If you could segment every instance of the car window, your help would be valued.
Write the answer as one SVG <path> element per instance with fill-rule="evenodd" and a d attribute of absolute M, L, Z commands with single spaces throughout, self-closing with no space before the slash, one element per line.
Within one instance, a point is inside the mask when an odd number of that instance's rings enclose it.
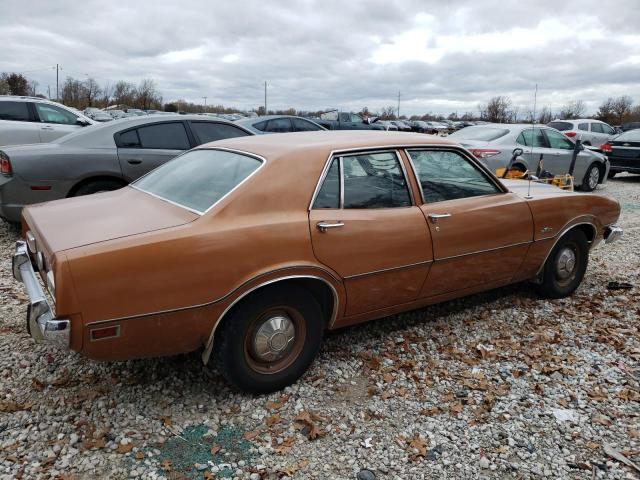
<path fill-rule="evenodd" d="M 268 121 L 263 121 L 253 124 L 253 128 L 254 128 L 261 131 L 265 131 Z"/>
<path fill-rule="evenodd" d="M 547 126 L 554 128 L 560 131 L 564 131 L 571 130 L 574 128 L 572 123 L 570 122 L 556 121 L 552 121 L 547 124 Z"/>
<path fill-rule="evenodd" d="M 339 158 L 334 158 L 317 195 L 313 205 L 313 209 L 336 209 L 340 208 L 340 183 L 339 162 Z"/>
<path fill-rule="evenodd" d="M 543 133 L 540 128 L 528 128 L 530 129 L 523 130 L 516 139 L 516 143 L 524 146 L 535 147 L 547 148 L 547 144 Z"/>
<path fill-rule="evenodd" d="M 385 153 L 363 154 L 342 157 L 343 168 L 344 202 L 342 207 L 351 209 L 404 207 L 412 205 L 407 182 L 396 154 L 392 152 Z"/>
<path fill-rule="evenodd" d="M 197 138 L 197 145 L 223 139 L 245 136 L 249 134 L 241 129 L 235 126 L 221 123 L 207 122 L 191 122 L 191 127 Z"/>
<path fill-rule="evenodd" d="M 509 133 L 508 129 L 492 127 L 467 127 L 450 135 L 450 137 L 460 139 L 486 141 L 493 141 Z M 434 127 L 433 122 L 426 122 L 427 127 Z"/>
<path fill-rule="evenodd" d="M 34 103 L 41 122 L 47 123 L 75 125 L 78 119 L 77 116 L 63 109 L 52 105 L 38 103 Z"/>
<path fill-rule="evenodd" d="M 575 145 L 562 134 L 556 131 L 548 129 L 545 129 L 545 133 L 549 143 L 550 148 L 557 149 L 573 150 Z"/>
<path fill-rule="evenodd" d="M 413 164 L 422 189 L 425 203 L 430 203 L 500 193 L 500 189 L 472 163 L 457 152 L 449 151 L 412 150 L 408 152 Z"/>
<path fill-rule="evenodd" d="M 278 118 L 269 120 L 266 129 L 264 130 L 265 132 L 280 133 L 284 133 L 291 132 L 292 128 L 290 120 L 287 118 Z"/>
<path fill-rule="evenodd" d="M 259 168 L 262 162 L 255 157 L 226 151 L 209 149 L 201 149 L 188 152 L 166 163 L 140 179 L 132 185 L 137 188 L 202 214 Z"/>
<path fill-rule="evenodd" d="M 296 131 L 313 131 L 322 130 L 322 128 L 312 122 L 303 119 L 295 118 L 292 121 Z"/>
<path fill-rule="evenodd" d="M 361 123 L 362 121 L 363 120 L 359 117 L 360 116 L 356 114 L 352 114 L 350 115 L 351 119 L 351 122 L 357 123 Z"/>
<path fill-rule="evenodd" d="M 603 133 L 610 135 L 614 134 L 615 133 L 613 129 L 609 125 L 605 124 L 600 124 L 603 131 Z"/>
<path fill-rule="evenodd" d="M 602 128 L 602 124 L 596 123 L 591 123 L 591 131 L 593 132 L 600 133 L 604 133 Z"/>
<path fill-rule="evenodd" d="M 25 121 L 31 121 L 27 102 L 0 101 L 0 120 Z"/>
<path fill-rule="evenodd" d="M 136 129 L 124 132 L 120 134 L 119 139 L 118 146 L 122 148 L 138 148 L 141 146 L 137 131 Z"/>
<path fill-rule="evenodd" d="M 588 125 L 588 123 L 581 123 L 578 125 L 578 129 L 582 131 L 587 131 L 589 130 Z M 553 125 L 549 125 L 552 126 L 553 128 Z"/>
<path fill-rule="evenodd" d="M 350 122 L 350 114 L 346 112 L 341 112 L 339 115 L 340 122 Z"/>
<path fill-rule="evenodd" d="M 190 148 L 190 145 L 185 128 L 182 122 L 174 122 L 170 123 L 164 123 L 151 125 L 138 128 L 138 132 L 141 148 L 150 149 L 186 150 Z"/>

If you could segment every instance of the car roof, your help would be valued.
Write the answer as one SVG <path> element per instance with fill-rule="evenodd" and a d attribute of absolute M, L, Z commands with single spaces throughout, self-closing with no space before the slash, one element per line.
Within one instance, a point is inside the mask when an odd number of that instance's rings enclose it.
<path fill-rule="evenodd" d="M 572 122 L 574 123 L 579 122 L 588 122 L 605 123 L 607 123 L 596 119 L 590 118 L 582 118 L 578 119 L 556 119 L 551 121 L 554 122 Z"/>
<path fill-rule="evenodd" d="M 316 153 L 325 159 L 333 151 L 373 149 L 382 149 L 434 145 L 456 145 L 455 143 L 444 139 L 417 133 L 395 132 L 391 134 L 385 131 L 367 130 L 329 130 L 327 131 L 297 132 L 274 135 L 263 135 L 240 137 L 221 140 L 202 145 L 195 148 L 209 148 L 222 147 L 252 153 L 270 160 L 291 155 L 298 157 L 301 151 Z"/>

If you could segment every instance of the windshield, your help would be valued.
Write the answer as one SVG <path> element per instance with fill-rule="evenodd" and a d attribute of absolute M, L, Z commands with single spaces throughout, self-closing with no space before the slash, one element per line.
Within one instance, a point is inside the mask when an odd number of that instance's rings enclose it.
<path fill-rule="evenodd" d="M 201 149 L 188 152 L 163 165 L 135 182 L 133 186 L 138 189 L 174 203 L 201 214 L 205 212 L 259 168 L 263 162 L 255 157 L 221 150 L 207 149 Z"/>
<path fill-rule="evenodd" d="M 465 140 L 492 141 L 497 139 L 507 134 L 509 131 L 508 129 L 492 127 L 467 127 L 452 134 L 448 137 Z"/>

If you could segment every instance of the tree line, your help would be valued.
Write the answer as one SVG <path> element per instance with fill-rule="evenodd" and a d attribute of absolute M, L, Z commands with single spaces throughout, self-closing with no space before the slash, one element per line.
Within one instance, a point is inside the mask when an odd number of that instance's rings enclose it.
<path fill-rule="evenodd" d="M 239 109 L 222 105 L 205 105 L 179 100 L 163 104 L 163 99 L 154 80 L 144 79 L 138 84 L 121 80 L 112 84 L 108 83 L 101 85 L 93 78 L 82 80 L 67 76 L 61 87 L 59 101 L 65 105 L 80 109 L 88 107 L 104 108 L 111 105 L 124 105 L 132 108 L 165 110 L 171 112 L 202 113 L 243 113 Z M 453 121 L 476 120 L 498 123 L 530 122 L 534 121 L 545 124 L 557 118 L 564 119 L 584 118 L 587 114 L 586 104 L 581 100 L 571 101 L 555 112 L 548 106 L 542 106 L 539 111 L 521 111 L 508 96 L 495 96 L 486 103 L 478 105 L 478 112 L 466 112 L 459 116 L 456 111 L 446 116 L 439 114 L 428 113 L 421 115 L 413 115 L 408 119 L 429 121 L 448 119 Z M 615 126 L 632 121 L 640 121 L 640 105 L 634 106 L 632 97 L 626 95 L 618 97 L 610 97 L 599 106 L 595 118 Z M 1 73 L 0 78 L 0 94 L 46 97 L 36 92 L 38 83 L 19 73 Z M 271 114 L 282 115 L 318 116 L 326 110 L 315 111 L 299 110 L 292 108 L 266 111 L 262 106 L 253 110 L 259 115 Z M 362 108 L 359 113 L 365 117 L 377 117 L 388 120 L 398 119 L 395 106 L 388 106 L 376 111 L 370 111 L 368 107 Z M 398 118 L 407 119 L 406 115 Z"/>

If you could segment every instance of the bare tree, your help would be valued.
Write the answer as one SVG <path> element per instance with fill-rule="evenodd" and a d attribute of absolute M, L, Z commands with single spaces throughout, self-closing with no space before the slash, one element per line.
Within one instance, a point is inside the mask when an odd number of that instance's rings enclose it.
<path fill-rule="evenodd" d="M 383 107 L 380 114 L 380 118 L 386 120 L 395 120 L 396 118 L 396 107 L 393 106 Z"/>
<path fill-rule="evenodd" d="M 9 88 L 9 94 L 14 95 L 29 95 L 28 82 L 27 78 L 24 75 L 16 73 L 10 73 L 8 74 L 3 74 L 3 78 Z"/>
<path fill-rule="evenodd" d="M 621 96 L 615 99 L 613 103 L 613 112 L 615 116 L 615 123 L 618 125 L 622 124 L 631 114 L 633 101 L 630 96 L 624 95 L 626 96 Z"/>
<path fill-rule="evenodd" d="M 87 106 L 93 106 L 94 100 L 101 94 L 101 90 L 97 82 L 92 78 L 88 78 L 84 83 L 86 95 Z"/>
<path fill-rule="evenodd" d="M 490 99 L 486 105 L 480 105 L 479 108 L 481 119 L 495 123 L 507 123 L 513 120 L 517 115 L 517 110 L 511 109 L 512 102 L 508 96 L 497 96 Z"/>
<path fill-rule="evenodd" d="M 162 103 L 162 98 L 156 88 L 155 82 L 150 79 L 143 79 L 137 88 L 136 103 L 138 107 L 146 110 L 159 105 Z"/>
<path fill-rule="evenodd" d="M 550 107 L 548 106 L 544 106 L 540 111 L 538 114 L 537 118 L 537 122 L 541 124 L 546 124 L 554 120 L 554 116 L 552 111 Z"/>
<path fill-rule="evenodd" d="M 6 95 L 10 94 L 10 88 L 9 84 L 6 79 L 6 74 L 2 74 L 2 76 L 0 76 L 0 95 Z"/>
<path fill-rule="evenodd" d="M 111 100 L 113 95 L 114 90 L 113 86 L 109 83 L 106 83 L 102 88 L 102 94 L 99 100 L 103 107 L 109 106 Z"/>
<path fill-rule="evenodd" d="M 135 85 L 131 83 L 124 81 L 119 81 L 114 85 L 113 98 L 114 102 L 119 105 L 125 105 L 130 106 L 134 104 L 135 96 L 136 92 Z"/>
<path fill-rule="evenodd" d="M 67 77 L 63 85 L 61 95 L 61 100 L 65 105 L 77 108 L 84 108 L 87 96 L 84 82 L 71 77 Z"/>
<path fill-rule="evenodd" d="M 584 117 L 586 110 L 586 106 L 582 100 L 578 100 L 576 101 L 572 101 L 563 106 L 559 114 L 561 119 L 575 119 Z"/>

